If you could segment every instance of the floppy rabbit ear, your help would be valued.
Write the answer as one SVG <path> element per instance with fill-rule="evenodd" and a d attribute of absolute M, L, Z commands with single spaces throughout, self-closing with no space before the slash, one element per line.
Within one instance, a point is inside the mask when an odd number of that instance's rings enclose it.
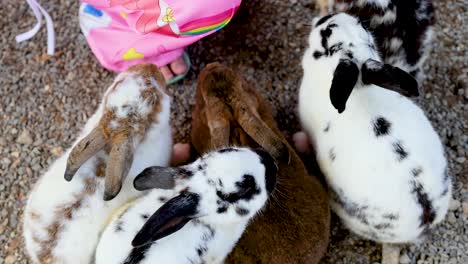
<path fill-rule="evenodd" d="M 418 86 L 418 82 L 408 73 L 399 68 L 377 61 L 370 59 L 363 64 L 361 71 L 362 73 L 362 80 L 364 84 L 374 84 L 381 87 L 397 92 L 407 97 L 419 95 Z"/>
<path fill-rule="evenodd" d="M 197 208 L 200 198 L 198 194 L 187 192 L 173 198 L 167 202 L 154 213 L 143 226 L 134 238 L 132 242 L 132 247 L 140 247 L 156 241 L 173 233 L 179 230 L 192 219 L 194 218 L 197 213 Z"/>
<path fill-rule="evenodd" d="M 134 188 L 141 191 L 155 188 L 162 189 L 172 189 L 175 185 L 175 176 L 185 176 L 189 173 L 186 169 L 178 168 L 154 166 L 147 168 L 140 173 L 134 180 Z"/>
<path fill-rule="evenodd" d="M 332 84 L 330 90 L 330 99 L 333 106 L 341 113 L 345 110 L 346 103 L 351 93 L 357 82 L 359 75 L 359 69 L 357 65 L 352 61 L 348 59 L 341 59 L 334 73 Z"/>

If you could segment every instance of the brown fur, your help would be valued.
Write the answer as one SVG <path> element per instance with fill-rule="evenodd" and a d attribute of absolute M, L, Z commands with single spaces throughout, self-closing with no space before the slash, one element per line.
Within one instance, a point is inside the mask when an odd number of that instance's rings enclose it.
<path fill-rule="evenodd" d="M 270 144 L 264 141 L 270 139 L 272 135 L 280 139 L 289 152 L 290 160 L 279 160 L 278 182 L 276 190 L 265 209 L 249 226 L 232 253 L 228 256 L 227 263 L 276 263 L 280 264 L 291 263 L 318 263 L 326 251 L 329 238 L 330 213 L 326 191 L 316 177 L 308 175 L 305 166 L 292 148 L 286 141 L 277 127 L 269 104 L 237 74 L 231 70 L 218 64 L 210 64 L 200 74 L 196 97 L 196 104 L 192 117 L 192 143 L 197 151 L 202 154 L 214 149 L 232 145 L 248 146 L 253 148 L 263 145 L 274 148 L 282 148 L 278 143 Z M 247 133 L 246 130 L 252 131 L 251 123 L 243 121 L 241 126 L 238 118 L 242 112 L 254 116 L 247 119 L 251 122 L 258 122 L 258 119 L 265 123 L 268 131 L 256 131 L 259 133 Z"/>
<path fill-rule="evenodd" d="M 107 162 L 109 163 L 104 173 L 106 175 L 105 194 L 105 199 L 111 199 L 117 195 L 121 188 L 122 182 L 130 167 L 133 156 L 133 152 L 132 141 L 134 137 L 139 137 L 142 142 L 150 126 L 158 122 L 157 117 L 161 110 L 161 99 L 163 95 L 155 86 L 154 79 L 161 88 L 165 89 L 165 83 L 164 78 L 156 66 L 149 64 L 141 64 L 132 67 L 126 71 L 130 74 L 134 74 L 143 79 L 144 88 L 140 95 L 141 103 L 147 103 L 151 109 L 148 114 L 143 114 L 137 111 L 137 106 L 133 105 L 129 105 L 129 112 L 127 116 L 123 118 L 118 118 L 115 113 L 116 109 L 112 108 L 105 108 L 103 115 L 98 125 L 93 132 L 78 143 L 73 149 L 69 157 L 65 174 L 65 179 L 70 180 L 82 164 L 100 150 L 104 148 L 109 155 Z M 110 89 L 109 94 L 113 93 L 124 80 L 116 81 Z M 96 167 L 96 176 L 103 175 L 103 169 L 100 162 Z M 107 96 L 104 99 L 104 105 L 107 105 Z M 115 123 L 116 127 L 110 124 Z"/>
<path fill-rule="evenodd" d="M 35 235 L 33 239 L 36 243 L 40 244 L 39 247 L 41 250 L 37 255 L 40 263 L 60 263 L 54 258 L 53 251 L 57 245 L 59 235 L 62 230 L 64 222 L 72 220 L 74 212 L 80 209 L 83 205 L 83 201 L 85 197 L 92 195 L 96 192 L 97 183 L 95 178 L 85 178 L 84 181 L 84 188 L 80 193 L 76 195 L 74 201 L 68 204 L 64 204 L 58 207 L 57 206 L 55 219 L 46 229 L 48 235 L 46 239 L 41 239 Z"/>

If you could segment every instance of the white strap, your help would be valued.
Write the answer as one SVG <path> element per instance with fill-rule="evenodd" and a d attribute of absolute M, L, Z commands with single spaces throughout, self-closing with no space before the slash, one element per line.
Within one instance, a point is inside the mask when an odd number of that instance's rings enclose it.
<path fill-rule="evenodd" d="M 53 22 L 50 16 L 45 9 L 41 7 L 39 3 L 35 0 L 27 0 L 27 1 L 35 16 L 37 20 L 37 24 L 30 30 L 17 36 L 16 37 L 16 41 L 19 43 L 23 41 L 27 40 L 33 37 L 39 30 L 41 26 L 42 20 L 42 16 L 44 16 L 46 21 L 47 33 L 47 54 L 53 55 L 55 50 L 55 35 Z"/>

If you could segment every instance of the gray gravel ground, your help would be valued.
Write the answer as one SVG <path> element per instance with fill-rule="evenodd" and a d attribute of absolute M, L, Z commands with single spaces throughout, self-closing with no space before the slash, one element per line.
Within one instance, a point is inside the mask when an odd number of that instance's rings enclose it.
<path fill-rule="evenodd" d="M 0 26 L 3 30 L 0 39 L 0 241 L 0 264 L 27 263 L 22 247 L 21 228 L 21 216 L 28 192 L 39 176 L 63 150 L 68 147 L 83 124 L 94 111 L 104 90 L 111 82 L 114 75 L 100 67 L 92 55 L 78 26 L 78 1 L 60 0 L 41 1 L 53 17 L 56 25 L 58 55 L 48 59 L 43 55 L 46 49 L 45 29 L 31 41 L 18 45 L 14 41 L 15 35 L 32 27 L 35 22 L 32 13 L 22 1 L 2 1 L 0 8 Z M 188 141 L 191 108 L 194 102 L 195 83 L 197 74 L 203 66 L 212 61 L 219 61 L 236 68 L 262 91 L 275 106 L 279 125 L 288 136 L 299 129 L 295 109 L 298 87 L 302 72 L 300 62 L 308 30 L 308 25 L 316 11 L 312 0 L 274 0 L 246 1 L 234 20 L 224 29 L 192 46 L 189 50 L 194 66 L 186 79 L 180 84 L 171 88 L 174 95 L 174 110 L 173 119 L 175 138 L 180 141 Z M 401 263 L 468 263 L 468 198 L 467 137 L 468 59 L 464 49 L 468 45 L 467 4 L 465 0 L 436 1 L 438 21 L 434 49 L 426 66 L 427 80 L 424 84 L 424 94 L 420 102 L 425 109 L 445 144 L 451 173 L 454 179 L 454 199 L 447 220 L 437 228 L 428 241 L 416 246 L 405 246 Z M 322 263 L 379 263 L 380 246 L 352 235 L 342 227 L 336 217 L 333 222 L 332 239 L 328 254 Z"/>

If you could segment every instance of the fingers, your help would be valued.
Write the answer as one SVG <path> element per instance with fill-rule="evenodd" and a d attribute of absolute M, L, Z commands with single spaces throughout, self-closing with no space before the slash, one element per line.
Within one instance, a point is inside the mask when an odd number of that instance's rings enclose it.
<path fill-rule="evenodd" d="M 170 67 L 171 71 L 176 75 L 184 74 L 187 70 L 187 66 L 183 58 L 184 57 L 181 57 L 171 62 Z"/>
<path fill-rule="evenodd" d="M 160 70 L 166 82 L 172 79 L 174 76 L 169 67 L 168 66 L 164 66 L 160 68 Z"/>
<path fill-rule="evenodd" d="M 128 173 L 132 163 L 134 151 L 131 140 L 127 137 L 120 137 L 113 141 L 113 146 L 111 150 L 107 164 L 106 170 L 105 183 L 104 200 L 107 201 L 111 200 L 116 197 L 120 191 L 123 182 Z"/>
<path fill-rule="evenodd" d="M 65 172 L 64 177 L 67 181 L 71 181 L 76 172 L 81 166 L 84 163 L 95 154 L 105 146 L 106 140 L 99 126 L 92 130 L 91 133 L 81 140 L 72 150 L 68 158 Z"/>

